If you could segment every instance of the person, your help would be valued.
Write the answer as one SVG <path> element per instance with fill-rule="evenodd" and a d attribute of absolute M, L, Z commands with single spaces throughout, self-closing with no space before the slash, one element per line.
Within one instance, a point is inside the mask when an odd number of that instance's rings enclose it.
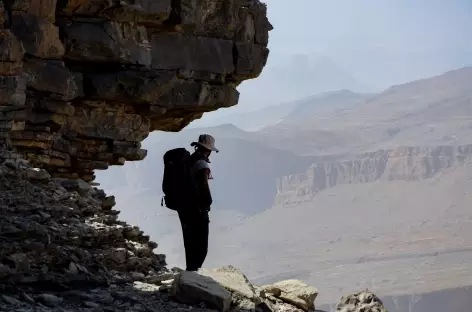
<path fill-rule="evenodd" d="M 178 215 L 181 223 L 183 235 L 187 271 L 198 271 L 202 266 L 206 258 L 208 251 L 209 227 L 209 214 L 212 203 L 212 198 L 208 180 L 213 179 L 210 167 L 210 162 L 209 158 L 212 152 L 220 152 L 215 146 L 215 141 L 214 137 L 208 134 L 201 134 L 196 142 L 190 143 L 195 149 L 191 156 L 191 167 L 190 171 L 195 185 L 196 195 L 193 203 L 189 209 L 184 209 L 178 210 Z"/>

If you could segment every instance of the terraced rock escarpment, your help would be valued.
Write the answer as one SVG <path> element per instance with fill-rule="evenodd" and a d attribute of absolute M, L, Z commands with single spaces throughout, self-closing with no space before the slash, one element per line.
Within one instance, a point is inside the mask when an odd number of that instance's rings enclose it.
<path fill-rule="evenodd" d="M 22 155 L 34 165 L 46 169 L 53 177 L 78 178 L 88 182 L 94 180 L 94 169 L 105 169 L 110 165 L 121 165 L 128 160 L 142 160 L 147 152 L 141 148 L 140 142 L 153 130 L 178 131 L 205 112 L 234 105 L 239 101 L 237 87 L 243 80 L 258 77 L 268 58 L 268 33 L 272 28 L 266 16 L 266 6 L 257 0 L 227 0 L 223 1 L 203 0 L 114 1 L 94 0 L 85 1 L 65 0 L 4 0 L 0 5 L 0 142 Z"/>
<path fill-rule="evenodd" d="M 401 147 L 390 150 L 381 150 L 360 155 L 353 159 L 337 161 L 315 163 L 303 174 L 286 176 L 277 180 L 277 194 L 275 200 L 275 205 L 292 205 L 308 201 L 320 191 L 342 184 L 350 184 L 367 183 L 381 180 L 386 181 L 402 180 L 407 181 L 421 180 L 431 178 L 441 170 L 468 161 L 472 161 L 472 145 L 462 145 L 460 146 L 413 147 Z"/>

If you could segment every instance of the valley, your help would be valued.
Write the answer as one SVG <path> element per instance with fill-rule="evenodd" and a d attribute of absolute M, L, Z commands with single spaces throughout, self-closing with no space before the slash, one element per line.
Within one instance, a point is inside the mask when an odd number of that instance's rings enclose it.
<path fill-rule="evenodd" d="M 420 293 L 446 288 L 470 285 L 472 281 L 472 271 L 469 265 L 472 253 L 470 202 L 472 198 L 472 163 L 445 170 L 439 177 L 421 181 L 383 181 L 361 184 L 340 185 L 320 192 L 308 202 L 289 207 L 275 207 L 251 218 L 240 225 L 225 233 L 220 233 L 213 243 L 213 251 L 209 265 L 231 260 L 245 269 L 252 278 L 261 283 L 266 283 L 283 276 L 303 277 L 318 287 L 331 290 L 328 294 L 337 294 L 360 287 L 372 288 L 381 295 L 394 295 Z M 320 296 L 320 302 L 328 303 L 335 298 Z M 235 252 L 242 249 L 244 253 Z M 451 195 L 447 199 L 444 194 Z"/>

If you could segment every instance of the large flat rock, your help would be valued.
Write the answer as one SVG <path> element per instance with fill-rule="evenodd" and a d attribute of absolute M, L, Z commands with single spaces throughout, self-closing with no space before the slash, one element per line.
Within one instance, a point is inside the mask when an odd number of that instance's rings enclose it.
<path fill-rule="evenodd" d="M 216 281 L 228 290 L 232 292 L 250 299 L 254 299 L 256 295 L 253 285 L 249 281 L 245 275 L 239 270 L 231 266 L 226 266 L 218 269 L 210 270 L 203 269 L 199 270 L 199 273 L 204 276 L 210 277 Z"/>
<path fill-rule="evenodd" d="M 179 273 L 174 280 L 172 287 L 172 295 L 175 296 L 178 301 L 189 304 L 198 304 L 203 302 L 209 306 L 214 308 L 221 312 L 225 312 L 229 310 L 231 302 L 231 293 L 213 279 L 207 276 L 203 276 L 195 272 L 182 271 L 184 272 Z"/>
<path fill-rule="evenodd" d="M 313 311 L 315 308 L 314 302 L 318 294 L 318 290 L 315 288 L 299 280 L 292 279 L 288 280 L 281 281 L 269 286 L 262 287 L 263 291 L 276 297 L 305 311 Z"/>

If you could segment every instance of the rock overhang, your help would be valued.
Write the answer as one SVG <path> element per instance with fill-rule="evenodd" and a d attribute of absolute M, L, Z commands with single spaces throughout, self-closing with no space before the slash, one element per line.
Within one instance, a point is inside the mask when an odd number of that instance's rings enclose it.
<path fill-rule="evenodd" d="M 136 0 L 122 1 L 88 0 L 12 0 L 0 2 L 0 15 L 0 70 L 0 138 L 5 146 L 21 154 L 34 165 L 46 169 L 55 177 L 80 178 L 86 181 L 94 181 L 94 169 L 105 169 L 111 165 L 122 165 L 126 161 L 141 160 L 147 155 L 140 142 L 153 131 L 179 131 L 203 113 L 237 104 L 239 96 L 236 87 L 244 80 L 256 78 L 265 66 L 268 55 L 268 34 L 272 27 L 267 18 L 266 5 L 256 0 L 162 0 L 154 1 Z"/>

